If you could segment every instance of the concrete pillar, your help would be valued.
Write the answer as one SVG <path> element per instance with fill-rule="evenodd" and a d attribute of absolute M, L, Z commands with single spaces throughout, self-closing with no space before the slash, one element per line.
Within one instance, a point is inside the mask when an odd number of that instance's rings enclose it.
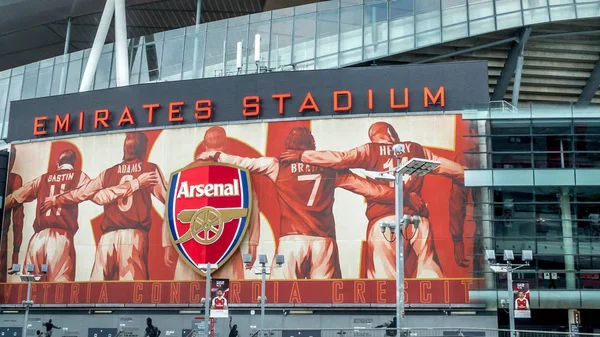
<path fill-rule="evenodd" d="M 490 197 L 490 191 L 488 187 L 482 187 L 479 192 L 479 196 L 481 211 L 481 234 L 483 237 L 483 243 L 484 249 L 491 249 L 495 250 L 495 247 L 493 239 L 494 235 L 494 229 L 492 220 L 493 216 L 492 207 Z M 486 138 L 478 138 L 478 145 L 480 154 L 479 163 L 479 169 L 486 169 L 489 167 L 488 148 L 491 147 L 490 140 Z M 486 261 L 484 261 L 483 270 L 484 268 L 485 289 L 496 289 L 495 278 L 493 273 L 491 273 Z M 477 131 L 478 135 L 484 135 L 488 134 L 488 121 L 477 121 Z M 497 307 L 497 302 L 495 299 L 487 303 L 487 308 L 492 309 Z"/>
<path fill-rule="evenodd" d="M 564 253 L 564 257 L 566 276 L 566 283 L 567 289 L 575 289 L 576 287 L 575 275 L 574 254 L 573 234 L 571 208 L 570 209 L 571 199 L 569 187 L 561 187 L 560 192 L 560 202 L 562 226 L 562 230 Z"/>

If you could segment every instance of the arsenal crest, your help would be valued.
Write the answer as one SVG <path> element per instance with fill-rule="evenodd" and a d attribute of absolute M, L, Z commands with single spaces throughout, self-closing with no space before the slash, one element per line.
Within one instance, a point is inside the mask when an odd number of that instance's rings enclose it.
<path fill-rule="evenodd" d="M 172 174 L 170 178 L 165 218 L 168 223 L 173 243 L 180 255 L 196 272 L 205 275 L 205 270 L 198 265 L 215 264 L 221 267 L 233 254 L 239 246 L 249 225 L 252 198 L 250 174 L 247 170 L 232 165 L 216 163 L 201 163 L 191 165 Z"/>

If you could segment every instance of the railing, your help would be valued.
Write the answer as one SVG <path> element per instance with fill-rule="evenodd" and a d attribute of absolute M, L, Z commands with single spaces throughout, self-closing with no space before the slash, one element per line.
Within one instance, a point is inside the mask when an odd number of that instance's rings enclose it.
<path fill-rule="evenodd" d="M 434 337 L 440 336 L 447 337 L 511 337 L 510 330 L 503 329 L 459 328 L 445 327 L 443 328 L 414 328 L 398 329 L 376 328 L 366 329 L 360 328 L 346 329 L 270 329 L 265 331 L 262 337 L 417 337 L 415 336 Z M 600 336 L 600 334 L 584 333 L 575 333 L 550 331 L 516 330 L 515 337 L 585 337 Z"/>

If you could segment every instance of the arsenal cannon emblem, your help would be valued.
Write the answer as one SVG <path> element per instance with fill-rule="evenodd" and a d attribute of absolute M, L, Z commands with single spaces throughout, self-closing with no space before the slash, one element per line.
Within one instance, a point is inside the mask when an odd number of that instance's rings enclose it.
<path fill-rule="evenodd" d="M 215 264 L 221 267 L 238 248 L 244 236 L 249 223 L 252 200 L 250 173 L 246 170 L 232 165 L 212 163 L 196 163 L 175 172 L 170 177 L 168 197 L 165 217 L 168 224 L 172 240 L 182 259 L 190 265 L 196 272 L 205 275 L 205 270 L 201 269 L 198 265 Z"/>

